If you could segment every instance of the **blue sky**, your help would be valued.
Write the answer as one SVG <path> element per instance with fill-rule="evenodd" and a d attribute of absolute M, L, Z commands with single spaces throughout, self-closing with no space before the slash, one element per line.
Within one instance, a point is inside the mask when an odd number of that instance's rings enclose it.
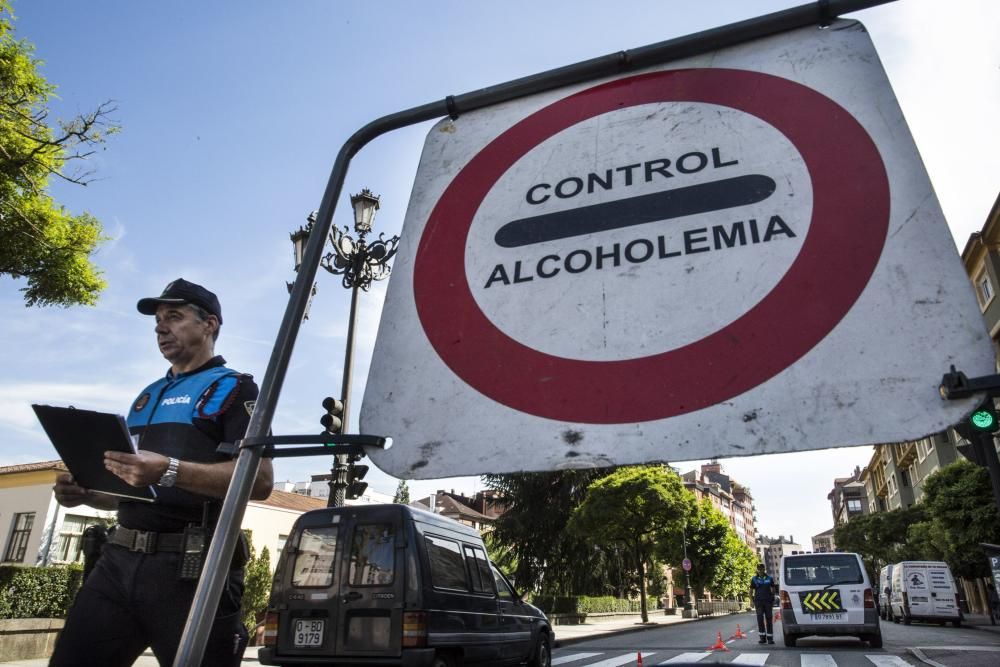
<path fill-rule="evenodd" d="M 349 1 L 152 3 L 54 0 L 18 0 L 16 34 L 34 43 L 48 79 L 59 87 L 52 115 L 66 118 L 113 99 L 123 131 L 90 161 L 98 179 L 86 188 L 54 183 L 52 192 L 69 210 L 97 215 L 112 238 L 94 257 L 110 284 L 96 307 L 25 309 L 16 281 L 0 280 L 0 442 L 0 466 L 56 458 L 28 406 L 34 401 L 123 412 L 138 391 L 167 368 L 155 346 L 151 320 L 134 311 L 137 298 L 158 294 L 167 282 L 182 275 L 219 293 L 226 319 L 217 349 L 236 368 L 262 377 L 287 300 L 285 282 L 293 277 L 290 234 L 318 205 L 336 152 L 353 131 L 383 115 L 596 56 L 669 39 L 799 4 L 775 0 L 676 2 L 359 2 Z M 927 0 L 902 0 L 852 15 L 867 25 L 916 141 L 959 249 L 981 225 L 997 196 L 1000 167 L 1000 50 L 992 31 L 1000 22 L 1000 4 L 987 0 L 944 4 Z M 828 494 L 834 478 L 868 462 L 870 447 L 725 460 L 726 471 L 752 487 L 763 531 L 793 535 L 801 541 L 830 527 Z M 274 431 L 283 434 L 316 432 L 322 397 L 339 393 L 350 294 L 321 270 L 310 318 L 302 327 L 275 416 Z M 348 194 L 369 188 L 383 197 L 375 232 L 399 233 L 428 123 L 382 136 L 360 152 L 350 167 L 335 223 L 349 224 Z M 385 288 L 382 283 L 362 296 L 355 366 L 354 410 L 359 409 Z M 276 460 L 276 477 L 296 481 L 329 469 L 328 459 Z M 409 483 L 415 498 L 439 488 L 473 491 L 480 486 L 475 477 Z M 377 490 L 392 494 L 398 481 L 373 470 L 368 479 Z M 685 471 L 696 464 L 674 463 Z"/>

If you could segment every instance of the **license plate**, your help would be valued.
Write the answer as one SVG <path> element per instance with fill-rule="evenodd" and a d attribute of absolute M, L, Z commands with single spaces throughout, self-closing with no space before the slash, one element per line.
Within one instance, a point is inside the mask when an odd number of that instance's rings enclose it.
<path fill-rule="evenodd" d="M 813 620 L 836 621 L 842 620 L 844 615 L 839 613 L 834 613 L 830 614 L 811 614 Z"/>
<path fill-rule="evenodd" d="M 316 647 L 322 645 L 325 626 L 325 620 L 304 619 L 295 621 L 294 632 L 294 639 L 293 643 L 296 648 L 307 647 Z"/>

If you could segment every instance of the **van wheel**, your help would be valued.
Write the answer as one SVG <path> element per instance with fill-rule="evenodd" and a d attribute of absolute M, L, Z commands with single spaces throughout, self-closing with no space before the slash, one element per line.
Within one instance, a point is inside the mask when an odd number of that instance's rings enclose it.
<path fill-rule="evenodd" d="M 783 642 L 786 647 L 795 647 L 797 642 L 797 637 L 791 634 L 783 632 Z"/>
<path fill-rule="evenodd" d="M 903 624 L 906 625 L 911 625 L 912 620 L 910 616 L 906 615 L 904 615 L 902 619 Z"/>
<path fill-rule="evenodd" d="M 865 638 L 871 648 L 883 648 L 883 641 L 881 632 L 880 630 L 875 633 Z"/>
<path fill-rule="evenodd" d="M 548 632 L 543 632 L 540 637 L 531 658 L 528 663 L 529 667 L 551 667 L 551 646 Z"/>
<path fill-rule="evenodd" d="M 954 627 L 961 627 L 962 623 L 961 619 L 956 619 L 952 621 Z"/>

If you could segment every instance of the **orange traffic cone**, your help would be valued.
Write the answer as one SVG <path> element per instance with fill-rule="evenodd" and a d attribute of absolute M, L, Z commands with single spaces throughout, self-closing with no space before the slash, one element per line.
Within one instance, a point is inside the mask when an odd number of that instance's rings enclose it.
<path fill-rule="evenodd" d="M 637 657 L 637 667 L 643 667 L 643 663 L 642 656 L 641 652 L 638 652 Z"/>
<path fill-rule="evenodd" d="M 742 630 L 740 624 L 737 624 L 737 629 L 735 634 L 730 637 L 730 639 L 738 639 L 747 638 L 747 636 Z"/>
<path fill-rule="evenodd" d="M 718 650 L 727 651 L 731 650 L 725 645 L 721 636 L 721 632 L 717 632 L 717 639 L 716 643 L 712 646 L 709 647 L 705 650 L 711 651 Z"/>

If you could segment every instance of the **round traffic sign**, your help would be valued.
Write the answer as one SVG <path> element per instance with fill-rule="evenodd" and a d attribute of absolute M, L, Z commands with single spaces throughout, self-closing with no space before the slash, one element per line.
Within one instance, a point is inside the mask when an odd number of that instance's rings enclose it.
<path fill-rule="evenodd" d="M 601 424 L 633 423 L 673 417 L 726 401 L 769 380 L 806 354 L 840 322 L 861 295 L 879 260 L 889 224 L 889 183 L 879 151 L 865 129 L 839 104 L 807 86 L 779 77 L 758 72 L 724 69 L 689 69 L 657 72 L 619 79 L 565 97 L 520 121 L 485 146 L 454 178 L 433 208 L 420 239 L 414 266 L 414 298 L 421 325 L 437 354 L 454 373 L 479 392 L 518 411 L 554 420 Z M 667 102 L 686 102 L 717 105 L 754 116 L 779 131 L 797 149 L 811 180 L 813 202 L 810 224 L 798 255 L 773 289 L 738 318 L 702 338 L 673 349 L 643 357 L 593 361 L 569 358 L 539 351 L 505 333 L 485 315 L 471 291 L 465 271 L 466 243 L 474 216 L 486 196 L 504 173 L 538 144 L 577 123 L 627 107 Z"/>
<path fill-rule="evenodd" d="M 690 571 L 692 568 L 692 563 L 689 559 L 685 558 L 682 562 L 682 568 L 686 571 Z"/>

